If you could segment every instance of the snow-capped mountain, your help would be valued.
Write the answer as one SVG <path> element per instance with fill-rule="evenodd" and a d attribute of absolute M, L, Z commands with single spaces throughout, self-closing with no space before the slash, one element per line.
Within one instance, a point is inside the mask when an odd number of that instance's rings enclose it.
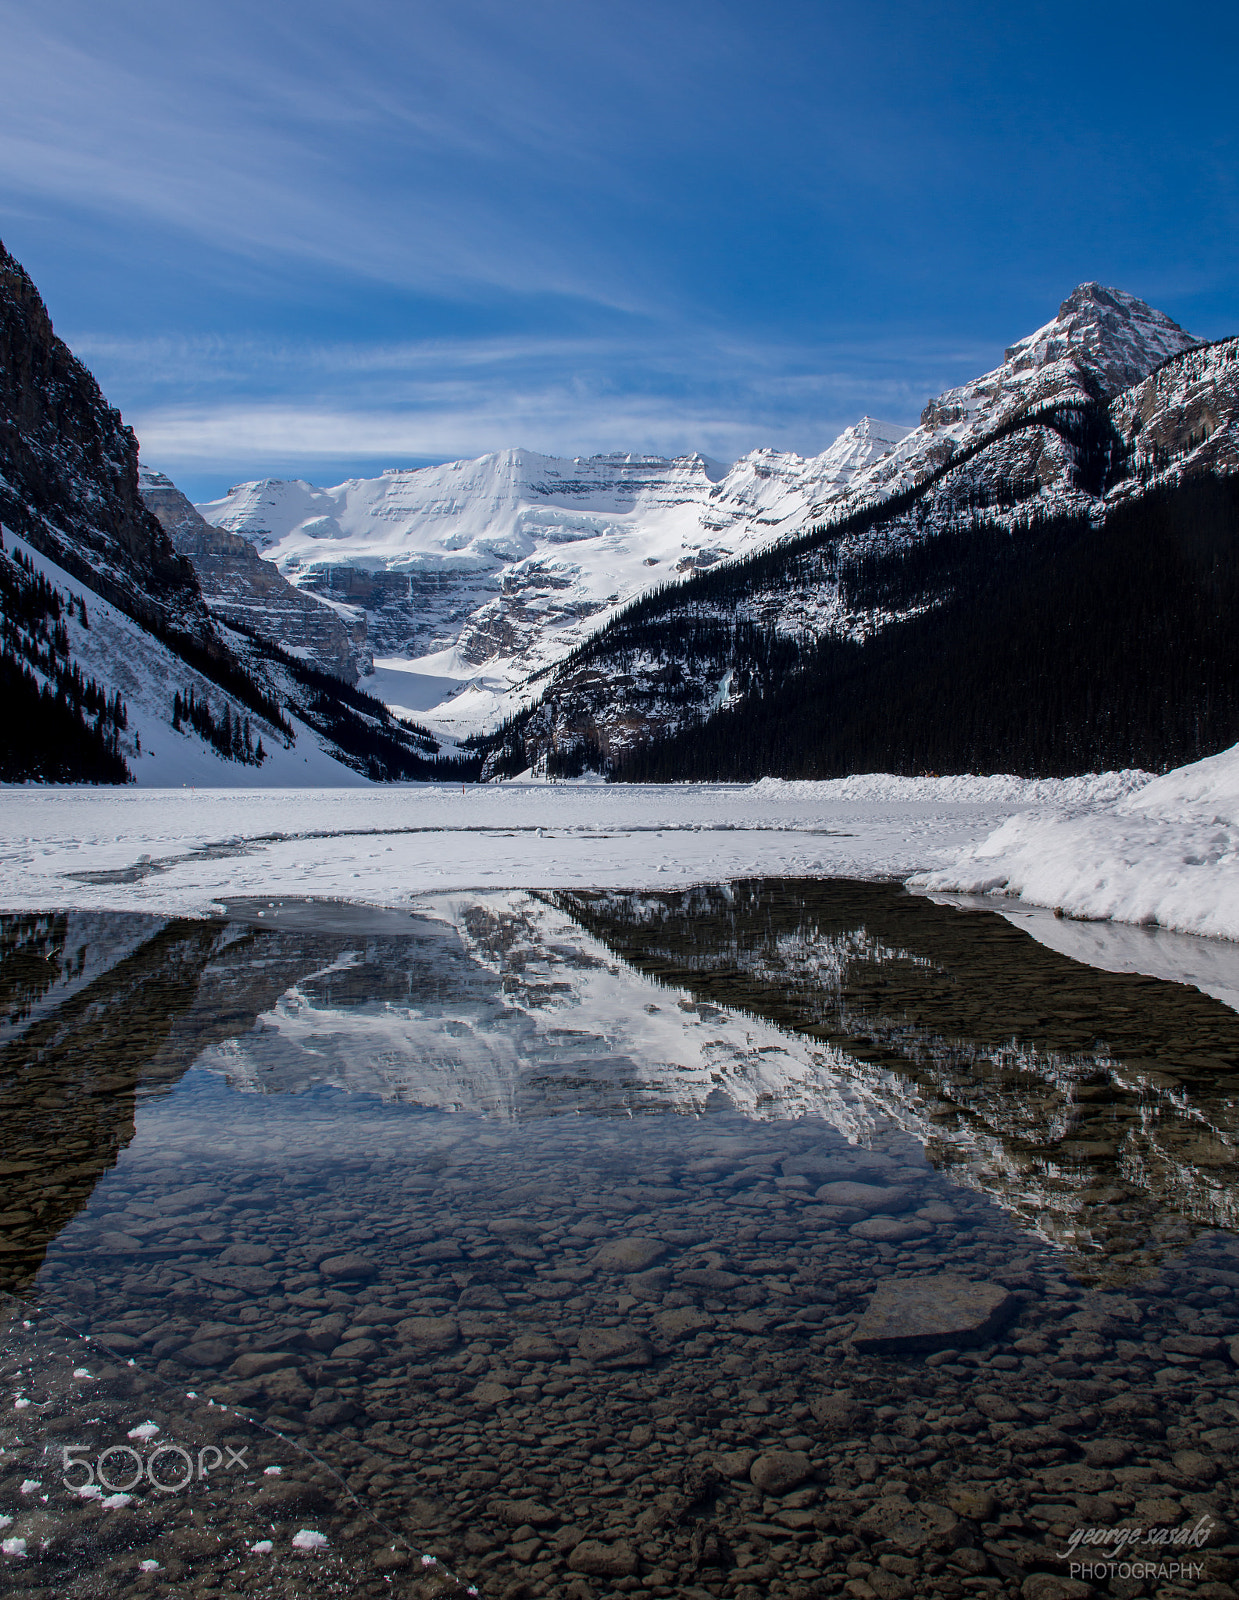
<path fill-rule="evenodd" d="M 358 783 L 375 778 L 471 775 L 477 761 L 440 766 L 433 738 L 394 720 L 384 706 L 303 659 L 294 633 L 286 650 L 239 614 L 238 594 L 265 595 L 262 621 L 282 617 L 305 630 L 306 613 L 333 614 L 292 590 L 240 540 L 240 551 L 215 551 L 231 565 L 220 586 L 230 606 L 209 607 L 192 563 L 180 554 L 140 493 L 137 440 L 92 377 L 55 333 L 37 289 L 19 264 L 0 246 L 0 682 L 6 713 L 0 745 L 0 777 L 8 781 L 143 782 L 161 785 Z M 202 524 L 188 538 L 209 567 L 207 545 L 224 546 L 229 537 Z M 180 498 L 169 484 L 157 492 L 166 510 Z M 182 502 L 180 522 L 201 520 Z"/>
<path fill-rule="evenodd" d="M 836 776 L 847 771 L 1009 771 L 1057 775 L 1103 766 L 1165 767 L 1214 753 L 1239 737 L 1238 659 L 1227 620 L 1239 596 L 1231 504 L 1239 462 L 1239 340 L 1201 345 L 1157 313 L 1119 293 L 1085 286 L 1065 303 L 1056 322 L 1011 349 L 1003 368 L 930 404 L 922 425 L 858 475 L 830 507 L 822 527 L 696 576 L 675 591 L 646 597 L 563 662 L 491 759 L 491 770 L 609 768 L 633 777 Z M 1135 372 L 1138 379 L 1115 394 L 1112 383 Z"/>
<path fill-rule="evenodd" d="M 1163 360 L 1199 343 L 1174 322 L 1131 295 L 1092 283 L 1077 287 L 1052 321 L 1007 349 L 1002 366 L 929 402 L 916 429 L 862 419 L 815 457 L 758 448 L 727 467 L 697 454 L 675 459 L 615 454 L 571 461 L 515 450 L 318 489 L 304 480 L 239 484 L 222 499 L 198 508 L 209 523 L 248 539 L 298 587 L 363 611 L 379 674 L 373 687 L 388 703 L 426 715 L 432 724 L 459 734 L 484 727 L 531 697 L 522 681 L 551 667 L 593 635 L 625 604 L 649 589 L 752 553 L 824 520 L 914 488 L 1005 426 L 1045 407 L 1105 398 L 1143 378 Z M 1070 462 L 1052 447 L 1033 467 L 1045 479 L 1066 483 Z"/>
<path fill-rule="evenodd" d="M 1172 320 L 1132 295 L 1094 283 L 1081 284 L 1061 305 L 1055 319 L 1006 349 L 1003 363 L 993 371 L 928 401 L 920 423 L 836 495 L 830 510 L 834 515 L 919 486 L 926 478 L 1003 427 L 1051 406 L 1109 398 L 1143 379 L 1166 359 L 1202 343 Z"/>
<path fill-rule="evenodd" d="M 458 732 L 484 726 L 502 712 L 508 687 L 560 660 L 623 605 L 649 588 L 745 553 L 799 526 L 902 438 L 906 429 L 864 418 L 816 458 L 758 449 L 727 468 L 698 454 L 674 459 L 619 454 L 567 461 L 519 449 L 423 469 L 396 471 L 323 490 L 301 480 L 251 482 L 198 509 L 211 524 L 252 541 L 294 584 L 338 603 L 364 608 L 370 645 L 379 667 L 376 689 L 389 703 L 418 712 L 432 711 L 431 722 Z"/>
<path fill-rule="evenodd" d="M 1111 626 L 1112 596 L 1089 590 L 1080 529 L 1112 530 L 1112 515 L 1195 475 L 1223 484 L 1239 465 L 1239 368 L 1234 341 L 1206 346 L 1135 297 L 1086 283 L 991 373 L 931 400 L 914 430 L 863 419 L 813 458 L 759 448 L 728 467 L 701 456 L 605 455 L 573 462 L 517 450 L 320 489 L 304 481 L 248 483 L 196 510 L 163 475 L 138 469 L 136 439 L 53 330 L 34 284 L 0 246 L 0 599 L 5 629 L 2 674 L 15 715 L 2 770 L 8 778 L 289 783 L 477 774 L 482 755 L 440 756 L 433 736 L 406 724 L 419 711 L 444 734 L 486 730 L 519 712 L 485 758 L 491 775 L 538 764 L 619 766 L 647 745 L 750 712 L 764 730 L 745 757 L 756 775 L 810 760 L 808 727 L 861 715 L 877 731 L 934 725 L 937 708 L 892 711 L 911 680 L 935 681 L 950 654 L 922 639 L 876 701 L 869 665 L 844 693 L 821 651 L 830 640 L 860 650 L 921 618 L 950 615 L 959 673 L 975 676 L 976 641 L 1014 594 L 1055 602 L 1048 572 L 1076 573 L 1074 641 Z M 1107 763 L 1151 765 L 1197 758 L 1232 719 L 1228 645 L 1214 636 L 1218 617 L 1231 614 L 1229 550 L 1209 544 L 1230 513 L 1216 496 L 1191 502 L 1197 546 L 1209 545 L 1212 578 L 1176 531 L 1164 550 L 1139 518 L 1126 524 L 1147 555 L 1140 606 L 1156 588 L 1191 616 L 1164 635 L 1172 667 L 1110 721 Z M 1077 770 L 1100 719 L 1092 714 L 1084 741 L 1020 758 L 1022 771 Z M 979 709 L 1000 679 L 980 676 L 969 715 L 996 727 L 1010 708 Z M 880 758 L 894 771 L 941 762 L 892 744 Z M 1093 689 L 1063 688 L 1073 706 L 1054 725 L 1071 728 Z M 347 680 L 374 652 L 377 669 L 361 691 Z M 960 759 L 998 760 L 979 735 Z M 814 673 L 826 673 L 807 706 L 792 703 Z M 1074 551 L 1055 567 L 1046 527 Z M 1146 710 L 1159 698 L 1170 709 L 1159 733 Z M 858 759 L 854 738 L 828 760 Z M 943 679 L 939 699 L 954 697 L 960 679 Z M 1029 666 L 1039 684 L 1061 671 Z M 785 723 L 765 713 L 776 693 Z"/>

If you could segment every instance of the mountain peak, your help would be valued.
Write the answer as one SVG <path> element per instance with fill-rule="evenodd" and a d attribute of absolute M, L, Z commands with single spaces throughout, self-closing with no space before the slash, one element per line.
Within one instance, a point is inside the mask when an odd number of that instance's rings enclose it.
<path fill-rule="evenodd" d="M 1091 281 L 1079 285 L 1062 303 L 1054 320 L 1005 350 L 1005 363 L 1014 372 L 1026 372 L 1066 359 L 1096 375 L 1108 396 L 1140 380 L 1165 359 L 1201 342 L 1169 317 L 1132 294 Z"/>

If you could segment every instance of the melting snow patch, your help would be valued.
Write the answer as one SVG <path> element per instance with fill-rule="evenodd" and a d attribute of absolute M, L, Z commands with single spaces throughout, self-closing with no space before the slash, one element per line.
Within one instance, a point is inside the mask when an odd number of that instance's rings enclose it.
<path fill-rule="evenodd" d="M 257 1554 L 269 1554 L 273 1552 L 274 1546 L 273 1541 L 269 1540 L 260 1540 L 249 1546 L 250 1553 Z"/>
<path fill-rule="evenodd" d="M 110 1509 L 120 1509 L 132 1505 L 134 1497 L 130 1494 L 122 1492 L 118 1492 L 101 1499 L 100 1504 L 104 1507 Z"/>
<path fill-rule="evenodd" d="M 292 1548 L 307 1552 L 317 1552 L 326 1548 L 328 1544 L 327 1538 L 319 1532 L 303 1528 L 294 1535 L 292 1541 Z"/>
<path fill-rule="evenodd" d="M 145 1572 L 152 1572 L 160 1570 L 160 1565 L 155 1559 L 144 1559 L 139 1564 L 139 1570 Z"/>
<path fill-rule="evenodd" d="M 93 1379 L 93 1374 L 87 1369 L 83 1367 L 73 1369 L 73 1378 L 84 1379 Z"/>
<path fill-rule="evenodd" d="M 19 1396 L 14 1401 L 14 1409 L 20 1410 L 30 1407 L 31 1401 L 27 1398 Z"/>
<path fill-rule="evenodd" d="M 20 1489 L 21 1495 L 28 1495 L 42 1487 L 42 1481 L 26 1479 L 22 1483 Z"/>
<path fill-rule="evenodd" d="M 277 1465 L 269 1466 L 264 1469 L 264 1475 L 273 1476 L 281 1475 L 282 1471 L 281 1467 Z"/>
<path fill-rule="evenodd" d="M 6 1556 L 18 1558 L 24 1558 L 27 1550 L 25 1539 L 15 1537 L 4 1540 L 1 1548 Z"/>
<path fill-rule="evenodd" d="M 152 1420 L 148 1420 L 128 1431 L 127 1438 L 148 1441 L 161 1431 L 160 1426 Z"/>

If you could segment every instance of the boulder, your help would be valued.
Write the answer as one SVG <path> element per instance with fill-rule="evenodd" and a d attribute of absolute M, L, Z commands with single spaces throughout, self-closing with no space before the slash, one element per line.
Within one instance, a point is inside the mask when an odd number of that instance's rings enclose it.
<path fill-rule="evenodd" d="M 1019 1420 L 1021 1413 L 1018 1406 L 1003 1396 L 991 1393 L 980 1393 L 974 1398 L 972 1403 L 981 1414 L 992 1421 L 1005 1422 Z"/>
<path fill-rule="evenodd" d="M 892 1216 L 908 1209 L 912 1199 L 907 1190 L 896 1187 L 849 1181 L 828 1182 L 816 1191 L 816 1199 L 825 1204 L 859 1210 L 869 1215 L 878 1214 Z"/>
<path fill-rule="evenodd" d="M 373 1277 L 377 1270 L 373 1262 L 353 1251 L 325 1258 L 319 1265 L 319 1273 L 330 1281 L 363 1280 Z"/>
<path fill-rule="evenodd" d="M 1093 1587 L 1081 1581 L 1069 1577 L 1043 1573 L 1035 1573 L 1026 1578 L 1020 1590 L 1021 1600 L 1085 1600 L 1096 1593 Z"/>
<path fill-rule="evenodd" d="M 231 1370 L 236 1377 L 242 1380 L 248 1380 L 271 1373 L 286 1367 L 291 1367 L 295 1365 L 297 1358 L 294 1353 L 285 1351 L 263 1352 L 247 1351 L 238 1356 L 233 1363 Z"/>
<path fill-rule="evenodd" d="M 713 1326 L 713 1319 L 694 1307 L 677 1307 L 659 1314 L 654 1319 L 655 1327 L 661 1336 L 669 1340 L 679 1340 Z"/>
<path fill-rule="evenodd" d="M 678 1283 L 684 1286 L 711 1294 L 726 1293 L 738 1287 L 744 1281 L 739 1275 L 717 1268 L 708 1267 L 685 1270 L 676 1275 Z"/>
<path fill-rule="evenodd" d="M 575 1545 L 569 1557 L 568 1564 L 571 1569 L 593 1576 L 612 1578 L 624 1577 L 637 1573 L 639 1562 L 635 1548 L 625 1540 L 608 1543 L 595 1539 L 584 1539 Z"/>
<path fill-rule="evenodd" d="M 624 1366 L 648 1366 L 653 1358 L 653 1350 L 647 1341 L 631 1327 L 605 1327 L 585 1329 L 579 1337 L 578 1352 L 581 1358 L 597 1365 Z"/>
<path fill-rule="evenodd" d="M 930 1501 L 909 1502 L 904 1496 L 895 1495 L 879 1499 L 857 1521 L 856 1528 L 866 1539 L 888 1541 L 910 1554 L 930 1547 L 949 1548 L 958 1520 L 949 1508 Z"/>
<path fill-rule="evenodd" d="M 749 1475 L 751 1482 L 764 1493 L 773 1496 L 785 1494 L 796 1488 L 812 1475 L 813 1467 L 809 1456 L 803 1451 L 775 1450 L 758 1455 L 751 1465 Z"/>
<path fill-rule="evenodd" d="M 226 1265 L 257 1266 L 264 1265 L 273 1259 L 274 1251 L 266 1246 L 242 1243 L 231 1245 L 223 1251 L 219 1258 L 220 1263 Z"/>
<path fill-rule="evenodd" d="M 651 1266 L 665 1255 L 668 1247 L 662 1242 L 655 1239 L 636 1236 L 610 1241 L 600 1247 L 593 1257 L 593 1264 L 598 1270 L 617 1273 L 638 1273 Z"/>
<path fill-rule="evenodd" d="M 535 1528 L 544 1527 L 559 1520 L 556 1513 L 534 1498 L 515 1498 L 495 1501 L 490 1508 L 495 1517 L 510 1527 L 517 1528 L 527 1525 Z"/>
<path fill-rule="evenodd" d="M 963 1485 L 952 1490 L 947 1497 L 947 1507 L 958 1516 L 979 1523 L 992 1521 L 998 1509 L 995 1497 L 990 1490 L 972 1485 Z"/>
<path fill-rule="evenodd" d="M 1165 1352 L 1181 1355 L 1198 1360 L 1221 1359 L 1227 1352 L 1227 1348 L 1220 1337 L 1185 1334 L 1168 1336 L 1161 1341 L 1162 1348 Z"/>
<path fill-rule="evenodd" d="M 452 1348 L 459 1340 L 459 1325 L 454 1317 L 418 1317 L 405 1318 L 395 1326 L 395 1334 L 398 1339 L 422 1352 L 428 1353 L 442 1351 Z"/>
<path fill-rule="evenodd" d="M 877 1215 L 852 1225 L 848 1232 L 854 1237 L 870 1241 L 893 1244 L 904 1242 L 917 1237 L 923 1237 L 933 1232 L 933 1225 L 920 1219 Z"/>
<path fill-rule="evenodd" d="M 349 1400 L 334 1400 L 323 1402 L 312 1407 L 307 1414 L 307 1420 L 317 1427 L 331 1428 L 350 1422 L 359 1414 L 359 1407 Z"/>
<path fill-rule="evenodd" d="M 217 1339 L 208 1339 L 191 1344 L 178 1351 L 177 1360 L 194 1368 L 220 1366 L 232 1356 L 236 1347 L 233 1340 Z"/>
<path fill-rule="evenodd" d="M 347 1341 L 342 1343 L 331 1352 L 332 1360 L 357 1361 L 368 1361 L 379 1355 L 381 1347 L 375 1340 L 367 1337 L 350 1337 Z"/>
<path fill-rule="evenodd" d="M 547 1336 L 540 1334 L 526 1334 L 518 1337 L 513 1341 L 511 1354 L 515 1359 L 536 1362 L 555 1362 L 561 1359 L 563 1352 L 559 1344 Z"/>
<path fill-rule="evenodd" d="M 878 1286 L 851 1339 L 858 1350 L 870 1353 L 894 1353 L 956 1348 L 984 1343 L 992 1337 L 1016 1311 L 1017 1303 L 1011 1293 L 998 1285 L 941 1274 L 930 1277 L 909 1279 L 888 1278 Z"/>
<path fill-rule="evenodd" d="M 843 1434 L 852 1432 L 861 1421 L 865 1413 L 864 1408 L 849 1395 L 833 1392 L 817 1396 L 810 1403 L 812 1415 L 821 1427 L 830 1432 Z"/>
<path fill-rule="evenodd" d="M 713 1457 L 714 1466 L 722 1477 L 731 1480 L 747 1478 L 757 1453 L 750 1449 L 740 1448 L 735 1450 L 722 1452 Z"/>

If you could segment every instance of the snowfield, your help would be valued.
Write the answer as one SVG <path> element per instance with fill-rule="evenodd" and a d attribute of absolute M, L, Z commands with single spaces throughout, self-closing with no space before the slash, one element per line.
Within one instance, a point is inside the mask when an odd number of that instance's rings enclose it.
<path fill-rule="evenodd" d="M 1009 779 L 877 780 L 863 783 L 648 786 L 531 782 L 476 786 L 412 785 L 338 789 L 195 789 L 11 788 L 0 790 L 0 904 L 7 909 L 112 908 L 202 915 L 237 897 L 319 896 L 398 907 L 431 890 L 569 887 L 665 888 L 750 875 L 839 875 L 890 877 L 945 865 L 1029 802 L 1028 785 Z M 1109 774 L 1099 784 L 1108 796 L 1116 783 Z"/>

